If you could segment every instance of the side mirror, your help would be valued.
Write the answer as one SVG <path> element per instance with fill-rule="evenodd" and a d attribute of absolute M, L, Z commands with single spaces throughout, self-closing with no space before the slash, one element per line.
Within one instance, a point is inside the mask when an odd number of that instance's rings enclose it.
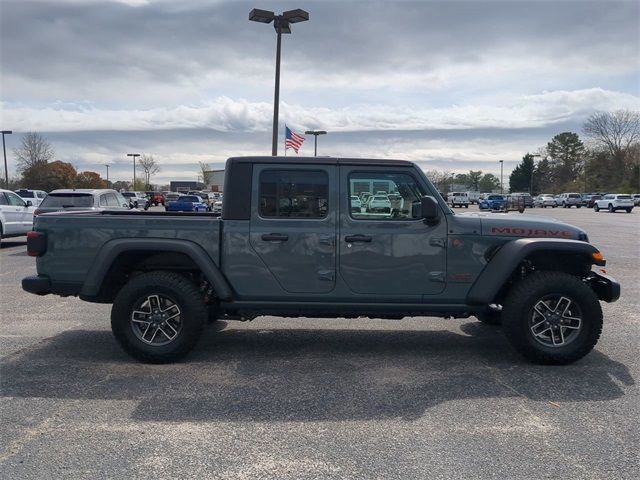
<path fill-rule="evenodd" d="M 421 199 L 421 217 L 429 224 L 437 223 L 439 216 L 439 209 L 437 201 L 431 196 L 423 196 Z"/>
<path fill-rule="evenodd" d="M 31 207 L 33 205 L 31 201 L 27 200 L 26 203 L 26 207 Z"/>

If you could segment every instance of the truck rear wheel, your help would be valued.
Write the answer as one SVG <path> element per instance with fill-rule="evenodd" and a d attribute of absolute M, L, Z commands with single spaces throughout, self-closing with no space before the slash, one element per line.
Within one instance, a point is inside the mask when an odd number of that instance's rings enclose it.
<path fill-rule="evenodd" d="M 166 363 L 178 360 L 187 354 L 195 345 L 199 339 L 208 316 L 206 306 L 196 286 L 177 273 L 161 271 L 155 271 L 136 276 L 121 289 L 114 301 L 111 314 L 111 325 L 114 336 L 123 349 L 130 355 L 139 360 L 152 363 Z"/>
<path fill-rule="evenodd" d="M 505 334 L 510 342 L 520 353 L 533 362 L 544 364 L 569 364 L 581 358 L 591 351 L 597 342 L 602 329 L 602 311 L 597 297 L 591 289 L 576 277 L 563 272 L 541 272 L 530 275 L 515 285 L 507 297 L 502 312 L 502 323 Z"/>

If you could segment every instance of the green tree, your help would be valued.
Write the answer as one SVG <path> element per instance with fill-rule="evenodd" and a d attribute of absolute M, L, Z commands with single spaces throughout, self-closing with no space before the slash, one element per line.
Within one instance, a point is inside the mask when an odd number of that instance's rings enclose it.
<path fill-rule="evenodd" d="M 551 180 L 554 186 L 561 189 L 565 185 L 578 179 L 582 175 L 585 150 L 585 146 L 576 133 L 570 132 L 563 132 L 555 136 L 547 145 L 546 149 L 550 162 L 550 170 Z"/>
<path fill-rule="evenodd" d="M 478 183 L 478 191 L 483 192 L 491 192 L 495 190 L 500 190 L 500 180 L 494 175 L 490 173 L 486 173 L 488 174 L 484 174 Z"/>
<path fill-rule="evenodd" d="M 483 176 L 482 171 L 476 171 L 470 170 L 468 174 L 467 173 L 468 179 L 468 187 L 474 191 L 479 191 L 479 184 Z"/>
<path fill-rule="evenodd" d="M 510 192 L 528 192 L 530 187 L 531 177 L 534 166 L 534 158 L 532 154 L 528 153 L 523 158 L 521 163 L 517 165 L 510 175 L 509 180 L 509 184 Z"/>
<path fill-rule="evenodd" d="M 552 169 L 548 158 L 544 158 L 539 161 L 534 170 L 533 187 L 533 193 L 537 194 L 542 193 L 559 193 L 559 189 L 554 186 L 551 173 Z"/>

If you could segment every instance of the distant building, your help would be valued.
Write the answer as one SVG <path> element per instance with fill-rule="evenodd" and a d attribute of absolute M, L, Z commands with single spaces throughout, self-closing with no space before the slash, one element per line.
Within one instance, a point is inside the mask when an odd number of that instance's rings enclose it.
<path fill-rule="evenodd" d="M 220 170 L 212 170 L 204 172 L 207 179 L 207 190 L 214 192 L 222 192 L 224 187 L 225 172 L 224 168 Z"/>
<path fill-rule="evenodd" d="M 206 187 L 203 183 L 194 181 L 170 181 L 170 191 L 175 192 L 179 192 L 198 191 L 202 190 Z"/>

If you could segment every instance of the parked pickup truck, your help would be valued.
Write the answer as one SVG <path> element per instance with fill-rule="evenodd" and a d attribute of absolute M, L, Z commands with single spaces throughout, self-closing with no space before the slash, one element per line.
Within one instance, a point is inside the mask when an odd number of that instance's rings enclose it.
<path fill-rule="evenodd" d="M 205 212 L 208 210 L 208 206 L 204 203 L 200 197 L 195 195 L 184 195 L 179 197 L 174 201 L 170 201 L 166 202 L 165 210 L 168 212 Z"/>
<path fill-rule="evenodd" d="M 324 158 L 248 157 L 227 160 L 222 215 L 141 211 L 66 212 L 39 215 L 28 237 L 28 254 L 36 257 L 37 275 L 22 279 L 23 290 L 36 294 L 74 295 L 88 302 L 112 303 L 111 326 L 116 339 L 131 356 L 149 362 L 171 362 L 187 354 L 195 345 L 208 319 L 251 320 L 264 314 L 288 317 L 368 317 L 398 319 L 406 316 L 475 317 L 488 324 L 500 323 L 510 343 L 529 360 L 549 364 L 565 364 L 583 357 L 594 347 L 601 333 L 603 317 L 599 301 L 614 302 L 620 295 L 620 286 L 616 281 L 591 267 L 606 265 L 602 253 L 588 242 L 587 234 L 577 227 L 538 217 L 476 213 L 454 214 L 418 166 L 406 161 Z M 380 188 L 402 198 L 388 211 L 373 212 L 351 208 L 352 196 Z"/>

